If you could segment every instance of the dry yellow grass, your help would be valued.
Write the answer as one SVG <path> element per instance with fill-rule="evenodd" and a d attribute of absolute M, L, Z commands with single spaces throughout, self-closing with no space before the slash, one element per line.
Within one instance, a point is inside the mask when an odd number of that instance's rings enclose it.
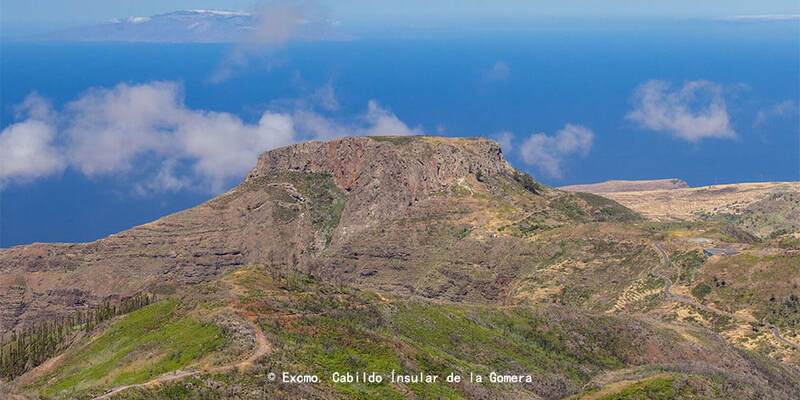
<path fill-rule="evenodd" d="M 694 220 L 699 213 L 735 213 L 739 210 L 774 193 L 789 192 L 800 193 L 800 182 L 769 182 L 767 183 L 751 183 L 729 184 L 690 188 L 628 192 L 608 192 L 601 195 L 612 199 L 648 218 L 665 221 L 670 220 Z"/>

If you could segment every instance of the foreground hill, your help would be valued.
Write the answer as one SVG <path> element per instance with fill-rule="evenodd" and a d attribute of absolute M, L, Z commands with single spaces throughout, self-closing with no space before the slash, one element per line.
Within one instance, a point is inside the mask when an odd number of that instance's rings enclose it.
<path fill-rule="evenodd" d="M 621 398 L 699 398 L 710 399 L 755 398 L 790 399 L 797 396 L 800 373 L 796 367 L 779 364 L 757 354 L 736 349 L 711 332 L 684 324 L 667 324 L 644 319 L 590 313 L 559 305 L 501 307 L 490 305 L 437 302 L 375 294 L 368 291 L 332 286 L 298 273 L 273 271 L 254 264 L 106 323 L 97 333 L 80 338 L 58 359 L 18 378 L 17 385 L 24 392 L 59 398 L 91 398 L 107 393 L 107 397 L 123 399 L 182 398 L 338 398 L 391 399 L 410 398 L 491 399 L 524 398 L 560 399 L 576 393 L 577 398 L 597 398 L 595 393 L 617 394 L 630 392 L 641 395 Z M 330 381 L 333 372 L 376 372 L 388 378 L 395 373 L 439 375 L 438 383 L 338 383 Z M 530 375 L 530 381 L 519 383 L 444 382 L 447 374 L 482 374 L 488 380 L 492 373 Z M 284 372 L 320 376 L 320 383 L 294 384 L 271 380 L 268 374 Z"/>
<path fill-rule="evenodd" d="M 91 398 L 109 391 L 105 398 L 575 398 L 797 398 L 800 379 L 798 341 L 800 269 L 800 244 L 782 237 L 755 241 L 730 234 L 727 221 L 708 219 L 679 223 L 647 220 L 613 200 L 587 193 L 572 193 L 545 187 L 506 163 L 497 143 L 479 138 L 402 137 L 362 137 L 300 144 L 265 152 L 240 186 L 202 205 L 88 244 L 37 244 L 0 251 L 0 305 L 2 330 L 19 332 L 0 344 L 0 359 L 9 392 L 59 398 Z M 333 372 L 375 371 L 387 375 L 393 370 L 408 373 L 500 373 L 531 375 L 531 381 L 511 384 L 465 382 L 344 384 L 329 381 Z M 269 380 L 270 371 L 324 376 L 320 383 L 278 384 Z M 702 254 L 707 242 L 737 248 L 737 256 L 708 258 Z"/>

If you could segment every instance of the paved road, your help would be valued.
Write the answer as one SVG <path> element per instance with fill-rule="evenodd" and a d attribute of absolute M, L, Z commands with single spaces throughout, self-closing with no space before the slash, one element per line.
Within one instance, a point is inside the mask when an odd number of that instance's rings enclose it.
<path fill-rule="evenodd" d="M 771 331 L 776 339 L 787 345 L 796 349 L 800 351 L 800 345 L 787 339 L 783 337 L 779 329 L 775 325 L 768 323 L 764 323 Z"/>

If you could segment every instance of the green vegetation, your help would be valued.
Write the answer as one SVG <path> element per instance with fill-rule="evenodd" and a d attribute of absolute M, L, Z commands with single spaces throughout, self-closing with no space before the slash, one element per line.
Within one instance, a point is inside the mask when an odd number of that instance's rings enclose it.
<path fill-rule="evenodd" d="M 248 309 L 263 316 L 262 325 L 274 347 L 270 360 L 273 369 L 294 371 L 298 373 L 317 373 L 328 378 L 333 372 L 374 371 L 389 374 L 393 369 L 405 373 L 426 372 L 444 377 L 451 372 L 525 372 L 537 375 L 537 386 L 531 390 L 549 397 L 568 395 L 599 371 L 624 367 L 625 335 L 612 337 L 601 334 L 618 322 L 599 317 L 587 321 L 571 320 L 553 324 L 543 311 L 524 307 L 510 308 L 458 304 L 448 305 L 417 301 L 379 302 L 371 294 L 346 288 L 333 288 L 314 279 L 299 280 L 294 274 L 281 274 L 268 277 L 256 269 L 237 273 L 235 279 L 244 285 L 246 296 L 241 299 Z M 392 384 L 327 384 L 341 398 L 393 398 L 406 397 Z M 408 384 L 408 388 L 421 398 L 453 398 L 472 397 L 465 386 L 440 383 L 434 384 Z M 503 390 L 489 384 L 484 390 Z"/>
<path fill-rule="evenodd" d="M 346 204 L 346 195 L 336 186 L 330 173 L 321 173 L 286 171 L 281 173 L 252 179 L 242 184 L 240 188 L 246 191 L 265 191 L 269 193 L 274 205 L 272 210 L 273 218 L 280 223 L 287 223 L 293 221 L 304 211 L 308 212 L 309 220 L 315 230 L 329 243 L 334 229 L 338 226 L 341 216 Z M 208 204 L 214 208 L 224 208 L 236 194 L 222 195 Z M 292 188 L 297 189 L 297 194 Z"/>
<path fill-rule="evenodd" d="M 213 389 L 203 385 L 203 381 L 194 377 L 190 377 L 183 380 L 175 382 L 170 382 L 151 389 L 134 388 L 121 392 L 113 397 L 114 400 L 165 400 L 188 399 L 217 400 L 225 399 L 224 395 L 218 392 Z"/>
<path fill-rule="evenodd" d="M 678 398 L 673 386 L 673 379 L 669 377 L 644 380 L 633 384 L 614 394 L 602 397 L 598 400 L 672 400 Z"/>
<path fill-rule="evenodd" d="M 367 136 L 372 139 L 379 142 L 389 142 L 395 144 L 407 144 L 412 142 L 418 138 L 418 136 Z"/>
<path fill-rule="evenodd" d="M 707 295 L 711 293 L 712 289 L 710 286 L 704 283 L 700 283 L 693 288 L 691 292 L 694 296 L 702 301 L 703 300 L 704 300 Z"/>
<path fill-rule="evenodd" d="M 569 398 L 569 400 L 581 400 L 585 399 L 600 400 L 662 400 L 729 399 L 731 395 L 727 388 L 719 382 L 719 377 L 711 377 L 688 374 L 658 373 L 652 376 L 613 383 L 601 388 L 595 389 Z"/>
<path fill-rule="evenodd" d="M 529 175 L 527 173 L 514 170 L 513 177 L 512 175 L 513 180 L 520 184 L 524 189 L 534 194 L 543 194 L 543 186 L 537 182 Z"/>
<path fill-rule="evenodd" d="M 709 286 L 709 290 L 704 289 L 704 298 L 717 304 L 723 304 L 726 311 L 733 312 L 744 309 L 748 310 L 759 320 L 764 319 L 780 327 L 796 331 L 800 317 L 800 311 L 795 300 L 800 294 L 796 280 L 786 278 L 800 275 L 800 254 L 785 254 L 762 256 L 757 256 L 749 251 L 732 256 L 724 257 L 713 263 L 706 263 L 698 273 L 697 281 Z"/>
<path fill-rule="evenodd" d="M 578 192 L 574 194 L 585 201 L 591 209 L 595 221 L 606 222 L 604 221 L 623 222 L 630 222 L 642 220 L 641 216 L 635 212 L 610 199 L 590 193 Z"/>
<path fill-rule="evenodd" d="M 774 193 L 761 200 L 750 205 L 739 213 L 731 217 L 732 223 L 744 230 L 762 239 L 773 239 L 792 232 L 800 231 L 800 194 L 792 192 Z"/>
<path fill-rule="evenodd" d="M 88 389 L 144 382 L 158 375 L 181 368 L 220 347 L 223 342 L 222 331 L 214 324 L 197 322 L 189 317 L 178 316 L 175 301 L 170 300 L 152 304 L 129 314 L 120 320 L 113 323 L 97 338 L 67 353 L 56 369 L 40 379 L 37 385 L 48 385 L 43 393 L 48 396 L 71 396 Z"/>
<path fill-rule="evenodd" d="M 580 391 L 592 378 L 609 371 L 630 368 L 641 360 L 640 348 L 656 335 L 658 345 L 687 351 L 680 341 L 681 336 L 637 322 L 602 315 L 592 316 L 559 306 L 517 307 L 437 303 L 409 300 L 389 299 L 355 289 L 329 285 L 305 274 L 248 266 L 199 287 L 199 296 L 155 303 L 134 312 L 110 325 L 102 335 L 65 355 L 64 360 L 37 382 L 46 396 L 83 397 L 108 387 L 146 381 L 160 374 L 186 366 L 223 344 L 219 328 L 193 320 L 186 313 L 226 298 L 247 314 L 256 315 L 273 349 L 251 372 L 212 373 L 150 389 L 138 388 L 123 392 L 121 399 L 165 399 L 198 398 L 211 399 L 253 396 L 260 398 L 309 398 L 396 399 L 413 397 L 445 399 L 504 397 L 511 387 L 503 384 L 455 384 L 439 381 L 433 384 L 337 383 L 329 381 L 333 372 L 378 372 L 388 377 L 392 370 L 407 374 L 422 372 L 443 377 L 450 373 L 521 373 L 534 375 L 534 383 L 513 386 L 514 393 L 522 397 L 562 398 Z M 632 399 L 691 398 L 695 386 L 662 374 L 619 387 L 599 398 Z M 323 381 L 312 386 L 266 383 L 266 371 L 318 374 Z M 701 376 L 699 387 L 711 387 L 708 379 Z M 690 351 L 707 351 L 693 346 Z"/>
<path fill-rule="evenodd" d="M 516 228 L 512 232 L 512 234 L 517 233 L 518 236 L 524 237 L 529 236 L 540 231 L 550 229 L 556 226 L 547 224 L 543 217 L 537 215 L 533 215 L 520 221 L 512 225 L 512 228 Z"/>
<path fill-rule="evenodd" d="M 311 221 L 313 226 L 326 237 L 326 241 L 330 240 L 333 230 L 337 227 L 346 203 L 346 198 L 344 194 L 334 183 L 331 175 L 327 173 L 297 173 L 301 175 L 293 177 L 298 184 L 298 189 L 302 194 L 306 196 L 309 202 L 308 206 L 311 212 Z"/>
<path fill-rule="evenodd" d="M 690 283 L 694 281 L 696 273 L 703 265 L 706 258 L 700 250 L 692 250 L 683 252 L 671 257 L 672 264 L 680 270 L 679 281 L 685 283 Z"/>
<path fill-rule="evenodd" d="M 576 222 L 631 222 L 638 221 L 642 219 L 638 214 L 614 201 L 597 195 L 577 192 L 562 195 L 557 197 L 550 201 L 549 205 L 561 215 L 561 219 L 565 221 Z"/>
<path fill-rule="evenodd" d="M 277 356 L 282 366 L 294 371 L 322 373 L 325 377 L 336 371 L 375 371 L 388 375 L 393 369 L 405 373 L 423 372 L 443 377 L 454 371 L 466 375 L 471 371 L 487 374 L 492 371 L 510 372 L 521 371 L 547 376 L 546 380 L 552 385 L 574 388 L 588 380 L 590 371 L 621 367 L 623 363 L 613 353 L 618 345 L 591 343 L 604 336 L 575 335 L 549 325 L 543 316 L 527 309 L 498 310 L 491 307 L 450 306 L 411 302 L 394 305 L 384 310 L 378 307 L 358 309 L 336 307 L 319 314 L 288 321 L 277 318 L 265 323 L 265 327 L 281 345 Z M 404 398 L 394 385 L 385 384 L 334 384 L 334 390 L 350 398 Z M 460 398 L 466 395 L 461 387 L 442 383 L 438 384 L 408 384 L 416 395 L 425 398 Z"/>
<path fill-rule="evenodd" d="M 576 197 L 571 194 L 565 194 L 554 199 L 550 203 L 551 207 L 562 215 L 562 219 L 569 221 L 582 222 L 590 222 L 591 217 L 578 197 Z"/>
<path fill-rule="evenodd" d="M 784 299 L 780 299 L 773 297 L 770 298 L 770 303 L 766 312 L 767 320 L 769 321 L 773 321 L 776 325 L 784 327 L 800 327 L 800 292 L 791 294 Z"/>
<path fill-rule="evenodd" d="M 425 371 L 443 376 L 450 372 L 524 371 L 545 376 L 542 391 L 555 387 L 575 388 L 587 381 L 593 371 L 621 367 L 622 341 L 600 334 L 608 322 L 599 318 L 584 325 L 564 328 L 550 324 L 543 314 L 529 308 L 499 309 L 491 307 L 456 305 L 443 305 L 421 302 L 395 303 L 384 309 L 378 308 L 354 309 L 323 312 L 326 317 L 314 317 L 274 331 L 285 332 L 297 329 L 304 334 L 301 348 L 286 349 L 294 354 L 306 354 L 309 350 L 316 355 L 306 357 L 308 365 L 330 365 L 329 369 L 360 370 L 366 366 L 389 369 L 398 367 L 407 372 Z M 422 385 L 414 391 L 435 390 L 442 393 L 462 388 L 446 386 Z M 288 343 L 298 343 L 295 337 Z"/>
<path fill-rule="evenodd" d="M 52 321 L 36 324 L 20 332 L 12 332 L 6 340 L 0 341 L 0 377 L 14 378 L 41 364 L 48 359 L 59 353 L 68 347 L 81 330 L 89 332 L 101 323 L 116 316 L 128 313 L 147 305 L 153 300 L 149 294 L 140 294 L 129 298 L 123 299 L 117 303 L 106 302 L 96 309 L 85 312 L 81 312 Z"/>

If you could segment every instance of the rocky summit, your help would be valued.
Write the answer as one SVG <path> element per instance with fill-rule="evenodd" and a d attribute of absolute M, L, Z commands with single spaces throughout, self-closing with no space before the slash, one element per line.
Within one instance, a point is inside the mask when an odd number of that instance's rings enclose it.
<path fill-rule="evenodd" d="M 795 225 L 783 224 L 766 234 L 747 232 L 767 206 L 744 208 L 731 217 L 667 221 L 649 218 L 600 195 L 549 188 L 507 163 L 498 144 L 484 138 L 386 137 L 373 136 L 307 142 L 265 152 L 239 185 L 204 204 L 87 244 L 35 244 L 0 250 L 0 319 L 3 390 L 16 396 L 59 398 L 535 398 L 800 398 L 798 238 Z M 352 372 L 375 378 L 376 374 L 423 376 L 476 373 L 513 378 L 518 384 L 359 382 L 343 385 L 329 379 L 331 373 Z M 296 372 L 297 383 L 277 383 L 268 379 L 272 371 Z M 780 209 L 795 210 L 796 198 L 781 196 Z M 705 248 L 732 249 L 709 257 Z"/>

